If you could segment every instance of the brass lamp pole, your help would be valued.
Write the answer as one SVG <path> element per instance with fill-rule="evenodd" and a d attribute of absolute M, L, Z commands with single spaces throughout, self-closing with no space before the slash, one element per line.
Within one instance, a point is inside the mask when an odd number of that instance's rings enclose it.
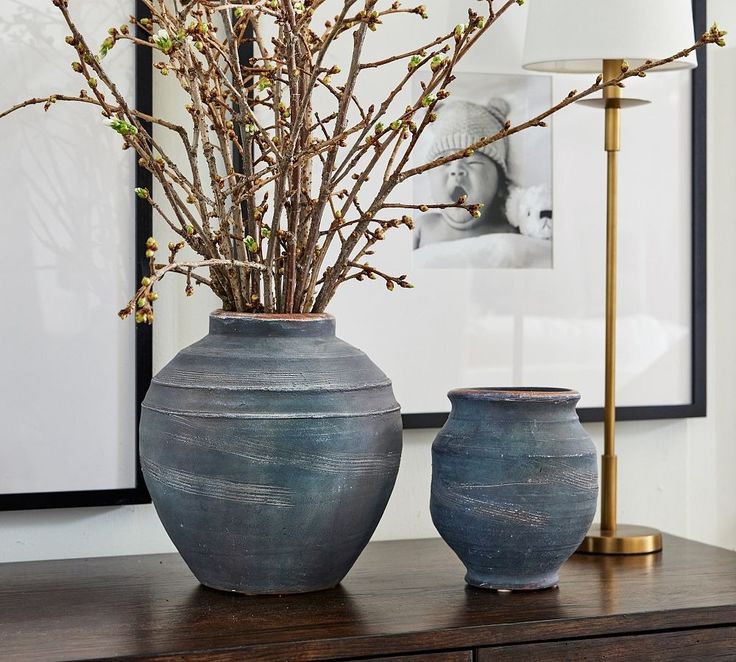
<path fill-rule="evenodd" d="M 693 38 L 693 0 L 544 0 L 527 4 L 527 25 L 522 65 L 525 69 L 543 72 L 599 74 L 603 62 L 603 80 L 610 81 L 620 75 L 625 59 L 635 65 L 675 53 Z M 641 554 L 659 551 L 662 545 L 661 534 L 654 529 L 617 524 L 617 461 L 615 449 L 616 290 L 617 221 L 617 159 L 620 148 L 621 109 L 647 102 L 622 97 L 622 89 L 615 85 L 604 87 L 603 99 L 579 102 L 605 109 L 605 146 L 608 168 L 607 185 L 606 332 L 605 369 L 604 448 L 601 470 L 601 522 L 592 529 L 579 548 L 583 552 L 606 554 Z M 697 59 L 693 52 L 686 58 L 669 63 L 655 70 L 693 69 L 697 64 Z"/>
<path fill-rule="evenodd" d="M 616 405 L 615 400 L 617 293 L 617 227 L 618 205 L 618 154 L 621 144 L 621 110 L 624 105 L 637 105 L 641 101 L 622 98 L 620 87 L 613 85 L 604 88 L 603 101 L 605 112 L 605 150 L 607 154 L 607 203 L 606 258 L 605 370 L 604 439 L 604 451 L 601 463 L 601 523 L 592 528 L 579 548 L 579 552 L 606 554 L 638 554 L 655 552 L 662 549 L 662 539 L 659 531 L 645 527 L 628 525 L 619 525 L 617 521 L 617 459 L 615 448 Z M 603 78 L 606 82 L 620 75 L 624 61 L 620 59 L 603 60 Z"/>

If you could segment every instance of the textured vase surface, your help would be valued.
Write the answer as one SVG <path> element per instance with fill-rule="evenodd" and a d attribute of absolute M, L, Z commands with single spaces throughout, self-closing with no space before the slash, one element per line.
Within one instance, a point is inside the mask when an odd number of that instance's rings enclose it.
<path fill-rule="evenodd" d="M 482 588 L 521 590 L 546 588 L 558 584 L 560 567 L 574 552 L 586 534 L 595 514 L 598 489 L 596 450 L 580 423 L 576 411 L 579 393 L 562 389 L 460 389 L 449 392 L 453 410 L 433 445 L 433 471 L 430 506 L 433 522 L 442 536 L 467 568 L 466 582 Z"/>
<path fill-rule="evenodd" d="M 342 580 L 369 540 L 385 508 L 396 478 L 401 454 L 401 416 L 388 379 L 365 354 L 335 336 L 335 319 L 328 315 L 251 315 L 216 312 L 210 316 L 209 335 L 180 352 L 153 380 L 143 404 L 140 431 L 140 455 L 144 477 L 159 516 L 176 547 L 198 580 L 208 587 L 251 594 L 306 592 L 334 587 Z"/>

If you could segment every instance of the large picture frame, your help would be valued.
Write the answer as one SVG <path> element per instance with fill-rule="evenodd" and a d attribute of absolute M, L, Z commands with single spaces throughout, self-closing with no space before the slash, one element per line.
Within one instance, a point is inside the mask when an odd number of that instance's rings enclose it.
<path fill-rule="evenodd" d="M 662 162 L 661 189 L 653 188 L 653 199 L 669 186 L 675 191 L 666 202 L 677 211 L 680 237 L 672 237 L 673 245 L 654 246 L 652 234 L 621 241 L 619 299 L 638 289 L 627 281 L 627 260 L 634 245 L 639 270 L 646 263 L 655 265 L 666 257 L 666 276 L 648 273 L 637 284 L 650 295 L 662 284 L 662 300 L 669 299 L 677 310 L 678 320 L 648 327 L 649 320 L 620 324 L 621 360 L 642 360 L 648 349 L 641 343 L 632 346 L 631 339 L 651 327 L 653 339 L 676 333 L 678 348 L 668 359 L 668 370 L 632 376 L 637 388 L 624 389 L 617 408 L 618 420 L 646 420 L 705 416 L 706 410 L 706 49 L 698 49 L 698 67 L 690 73 L 652 75 L 641 81 L 650 87 L 634 87 L 634 96 L 652 93 L 654 102 L 642 114 L 624 112 L 622 175 L 645 180 L 636 170 L 638 164 L 626 158 L 635 151 L 641 136 L 671 129 L 680 131 L 669 135 L 671 151 L 656 152 L 666 141 L 654 136 L 647 164 Z M 360 285 L 339 291 L 331 310 L 338 320 L 338 334 L 366 351 L 392 379 L 402 409 L 405 428 L 434 428 L 443 426 L 450 408 L 444 393 L 458 386 L 503 385 L 550 385 L 577 388 L 584 395 L 579 412 L 582 422 L 603 421 L 603 261 L 588 260 L 587 269 L 579 269 L 574 286 L 596 288 L 597 308 L 584 313 L 598 318 L 579 333 L 581 346 L 591 354 L 598 350 L 601 358 L 585 359 L 584 368 L 591 373 L 579 381 L 571 368 L 526 371 L 524 351 L 510 343 L 495 355 L 508 362 L 506 377 L 494 378 L 478 370 L 479 379 L 468 378 L 473 366 L 462 377 L 454 369 L 460 355 L 453 346 L 456 319 L 460 337 L 468 321 L 452 317 L 460 306 L 451 300 L 444 315 L 436 309 L 436 299 L 447 300 L 465 296 L 457 286 L 471 286 L 477 279 L 460 270 L 444 272 L 455 287 L 444 290 L 439 278 L 427 279 L 406 260 L 411 241 L 406 239 L 404 247 L 383 246 L 381 256 L 389 271 L 407 268 L 417 289 L 392 295 L 396 301 L 384 304 L 385 293 Z M 600 189 L 594 201 L 600 203 L 590 222 L 597 224 L 597 245 L 583 244 L 574 248 L 580 252 L 604 251 L 605 192 L 602 112 L 596 125 L 568 150 L 570 128 L 578 119 L 569 120 L 572 109 L 567 109 L 553 120 L 561 126 L 562 141 L 555 133 L 557 167 L 552 179 L 560 178 L 560 162 L 587 186 L 591 162 L 601 164 Z M 533 284 L 521 294 L 534 305 L 542 307 L 543 288 L 530 279 L 499 272 L 498 282 Z M 555 98 L 568 89 L 580 88 L 587 79 L 559 75 L 555 80 Z M 706 0 L 693 0 L 696 34 L 706 31 Z M 512 41 L 519 34 L 520 17 L 511 35 L 502 32 L 493 36 L 508 52 L 522 49 Z M 500 59 L 486 53 L 467 70 L 477 75 L 486 64 Z M 512 320 L 507 336 L 523 332 L 524 321 Z M 555 200 L 555 218 L 559 206 L 570 208 L 570 194 Z M 676 118 L 665 117 L 662 129 L 656 113 L 668 114 L 674 108 Z M 410 342 L 387 343 L 385 338 L 394 336 Z M 663 213 L 652 218 L 658 223 L 670 217 Z M 676 387 L 664 375 L 676 375 Z M 591 209 L 584 198 L 580 208 Z M 555 243 L 555 260 L 561 251 Z M 600 398 L 593 392 L 600 385 Z M 627 196 L 625 184 L 620 195 Z M 369 318 L 360 312 L 370 310 Z"/>
<path fill-rule="evenodd" d="M 125 397 L 135 398 L 134 406 L 120 408 L 136 420 L 111 420 L 111 425 L 123 427 L 130 431 L 120 440 L 114 441 L 115 433 L 108 435 L 110 444 L 130 444 L 120 455 L 126 458 L 125 462 L 134 464 L 122 469 L 128 477 L 129 486 L 94 489 L 76 489 L 20 491 L 0 493 L 0 511 L 118 505 L 149 503 L 150 498 L 145 485 L 138 460 L 138 425 L 141 403 L 150 383 L 152 370 L 152 335 L 150 325 L 136 325 L 133 335 L 134 356 L 121 356 L 119 365 L 129 366 L 130 374 L 126 381 L 129 393 Z M 148 268 L 144 253 L 145 240 L 152 234 L 152 216 L 150 204 L 135 197 L 133 219 L 119 219 L 130 229 L 129 222 L 135 222 L 134 252 L 122 259 L 129 261 L 130 282 L 124 284 L 126 292 L 133 290 Z M 133 46 L 129 56 L 134 64 L 134 90 L 136 107 L 144 113 L 152 114 L 152 49 Z M 138 165 L 137 157 L 126 152 L 125 157 L 131 159 L 131 171 L 134 180 L 129 183 L 130 190 L 135 187 L 151 188 L 152 180 L 150 173 Z M 133 13 L 139 18 L 146 15 L 145 4 L 140 0 L 131 0 L 129 9 L 121 8 L 119 2 L 113 3 L 118 20 L 124 20 Z M 75 436 L 73 429 L 52 429 L 59 444 L 73 444 Z M 3 443 L 23 444 L 24 439 L 4 435 Z M 106 444 L 105 431 L 100 431 L 100 445 Z M 92 191 L 104 200 L 105 190 Z M 113 220 L 115 209 L 107 209 L 102 206 Z M 109 313 L 114 319 L 114 300 L 109 307 Z M 32 120 L 42 125 L 43 119 L 36 117 Z M 4 432 L 11 432 L 6 419 Z M 86 402 L 80 405 L 96 406 L 94 402 Z M 80 406 L 79 416 L 83 416 L 83 406 Z M 59 49 L 59 40 L 52 46 Z M 116 321 L 120 325 L 133 323 Z M 146 38 L 139 30 L 139 37 Z M 35 394 L 27 393 L 29 399 Z M 25 90 L 17 90 L 21 95 Z"/>
<path fill-rule="evenodd" d="M 706 203 L 707 183 L 706 160 L 706 74 L 707 55 L 704 48 L 698 51 L 699 67 L 692 72 L 691 95 L 689 101 L 691 113 L 691 153 L 690 190 L 689 302 L 690 308 L 688 373 L 689 398 L 681 402 L 658 401 L 653 403 L 617 406 L 617 419 L 622 420 L 645 420 L 704 416 L 706 412 Z M 117 505 L 150 502 L 137 459 L 137 424 L 140 414 L 140 405 L 150 382 L 152 370 L 152 334 L 149 325 L 137 325 L 135 329 L 134 393 L 135 401 L 135 431 L 129 442 L 135 445 L 135 482 L 131 488 L 0 493 L 0 510 L 10 510 Z M 339 301 L 333 311 L 338 318 L 340 336 L 365 349 L 377 359 L 359 326 L 373 334 L 391 328 L 391 320 L 373 316 L 373 311 L 381 308 L 370 308 L 372 319 L 367 321 L 365 315 L 354 315 L 355 323 L 350 324 L 350 315 L 342 313 L 350 307 Z M 145 112 L 152 112 L 152 84 L 151 49 L 137 48 L 135 55 L 135 83 L 136 107 Z M 147 266 L 141 249 L 152 230 L 151 207 L 143 200 L 135 199 L 136 251 L 130 258 L 135 264 L 135 284 L 145 274 Z M 439 406 L 422 409 L 416 407 L 403 413 L 404 428 L 433 428 L 442 426 L 447 416 L 447 410 Z M 696 34 L 706 30 L 706 0 L 693 0 Z M 579 411 L 582 421 L 602 421 L 603 407 L 585 405 Z M 151 175 L 135 163 L 135 186 L 151 187 Z M 401 372 L 401 364 L 379 359 L 379 363 L 396 382 L 396 375 Z M 135 11 L 138 16 L 144 16 L 145 5 L 140 0 L 135 0 Z"/>

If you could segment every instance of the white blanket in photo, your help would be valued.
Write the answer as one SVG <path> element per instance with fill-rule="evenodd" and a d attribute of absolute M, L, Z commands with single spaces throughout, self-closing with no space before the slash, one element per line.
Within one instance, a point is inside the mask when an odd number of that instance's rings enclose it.
<path fill-rule="evenodd" d="M 414 266 L 420 268 L 552 268 L 552 241 L 510 233 L 497 233 L 453 241 L 430 244 L 413 251 Z"/>

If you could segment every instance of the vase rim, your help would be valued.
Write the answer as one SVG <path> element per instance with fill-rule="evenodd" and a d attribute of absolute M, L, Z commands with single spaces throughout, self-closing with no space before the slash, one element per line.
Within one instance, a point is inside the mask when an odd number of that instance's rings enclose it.
<path fill-rule="evenodd" d="M 327 313 L 250 313 L 230 311 L 225 311 L 221 309 L 217 309 L 210 313 L 210 317 L 221 319 L 228 319 L 226 318 L 260 321 L 282 321 L 309 322 L 329 320 L 334 320 L 334 316 Z"/>
<path fill-rule="evenodd" d="M 464 398 L 500 402 L 539 401 L 551 401 L 558 402 L 577 401 L 581 397 L 578 391 L 571 389 L 559 387 L 473 387 L 452 389 L 448 394 L 449 399 Z"/>

